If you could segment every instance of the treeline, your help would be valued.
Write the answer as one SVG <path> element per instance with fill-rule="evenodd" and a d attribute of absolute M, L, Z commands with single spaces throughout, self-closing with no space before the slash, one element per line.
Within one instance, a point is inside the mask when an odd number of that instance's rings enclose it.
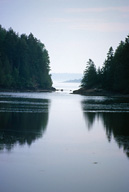
<path fill-rule="evenodd" d="M 11 28 L 8 31 L 1 27 L 1 24 L 0 26 L 0 88 L 5 89 L 50 89 L 52 85 L 51 75 L 49 74 L 50 70 L 50 65 L 49 56 L 47 51 L 45 48 L 44 44 L 42 43 L 31 34 L 28 36 L 24 34 L 20 35 L 20 36 L 14 32 Z"/>
<path fill-rule="evenodd" d="M 97 69 L 94 63 L 90 58 L 88 62 L 87 61 L 86 69 L 85 69 L 83 78 L 81 83 L 81 87 L 87 89 L 94 88 L 98 88 L 103 89 L 109 91 L 117 92 L 122 93 L 129 93 L 129 36 L 124 40 L 126 41 L 121 41 L 115 52 L 114 52 L 112 47 L 111 46 L 107 54 L 107 57 L 102 67 Z"/>

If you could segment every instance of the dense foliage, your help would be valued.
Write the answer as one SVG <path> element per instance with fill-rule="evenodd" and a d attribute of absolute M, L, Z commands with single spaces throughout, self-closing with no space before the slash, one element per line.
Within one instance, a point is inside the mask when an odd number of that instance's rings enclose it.
<path fill-rule="evenodd" d="M 50 65 L 49 56 L 47 50 L 46 50 L 44 45 L 31 34 L 28 36 L 24 34 L 20 36 L 14 32 L 11 28 L 8 31 L 4 29 L 0 26 L 0 88 L 17 89 L 47 89 L 51 88 L 52 84 L 51 75 L 49 74 L 50 68 L 49 63 Z"/>
<path fill-rule="evenodd" d="M 91 59 L 87 62 L 87 64 L 81 84 L 81 87 L 84 88 L 101 88 L 108 91 L 112 91 L 124 93 L 129 93 L 129 36 L 125 39 L 124 43 L 122 40 L 115 51 L 116 52 L 114 52 L 112 47 L 110 47 L 108 54 L 107 52 L 107 57 L 101 69 L 96 69 L 95 65 Z"/>

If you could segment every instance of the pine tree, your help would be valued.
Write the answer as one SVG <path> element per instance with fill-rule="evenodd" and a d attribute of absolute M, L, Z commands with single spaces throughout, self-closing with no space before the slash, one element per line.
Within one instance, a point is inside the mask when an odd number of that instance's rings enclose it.
<path fill-rule="evenodd" d="M 85 69 L 83 78 L 81 82 L 81 87 L 86 88 L 92 88 L 96 86 L 97 80 L 97 75 L 96 68 L 94 63 L 90 58 L 88 62 L 87 61 L 86 69 Z"/>

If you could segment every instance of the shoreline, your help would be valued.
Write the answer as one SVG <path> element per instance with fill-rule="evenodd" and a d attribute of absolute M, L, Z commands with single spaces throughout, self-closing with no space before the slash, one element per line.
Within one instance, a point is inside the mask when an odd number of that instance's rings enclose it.
<path fill-rule="evenodd" d="M 87 96 L 104 96 L 119 97 L 129 97 L 129 94 L 124 94 L 116 92 L 107 91 L 102 89 L 92 88 L 94 89 L 87 89 L 81 88 L 77 90 L 74 90 L 72 94 L 77 94 Z"/>
<path fill-rule="evenodd" d="M 22 92 L 21 93 L 25 92 L 29 92 L 27 93 L 32 92 L 52 92 L 56 91 L 56 88 L 53 87 L 49 89 L 0 89 L 0 93 L 3 92 L 20 92 L 18 93 Z"/>

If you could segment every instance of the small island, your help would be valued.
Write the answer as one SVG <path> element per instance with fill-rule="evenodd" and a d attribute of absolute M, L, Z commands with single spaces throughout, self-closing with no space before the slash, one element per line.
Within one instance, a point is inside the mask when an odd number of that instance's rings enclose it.
<path fill-rule="evenodd" d="M 73 94 L 79 94 L 91 96 L 103 96 L 120 95 L 124 95 L 128 96 L 129 94 L 129 37 L 128 35 L 124 42 L 122 40 L 120 43 L 114 53 L 114 51 L 112 47 L 111 46 L 107 54 L 107 57 L 104 62 L 102 68 L 100 68 L 96 69 L 96 67 L 94 63 L 90 58 L 88 62 L 87 63 L 86 68 L 81 82 L 80 89 L 73 91 Z"/>
<path fill-rule="evenodd" d="M 30 33 L 28 37 L 26 34 L 19 35 L 14 32 L 12 28 L 11 27 L 8 31 L 1 27 L 0 25 L 0 91 L 52 91 L 56 90 L 52 87 L 52 81 L 50 73 L 49 75 L 50 69 L 50 62 L 48 52 L 45 47 L 43 43 L 41 43 L 38 39 L 34 37 L 32 33 Z"/>

